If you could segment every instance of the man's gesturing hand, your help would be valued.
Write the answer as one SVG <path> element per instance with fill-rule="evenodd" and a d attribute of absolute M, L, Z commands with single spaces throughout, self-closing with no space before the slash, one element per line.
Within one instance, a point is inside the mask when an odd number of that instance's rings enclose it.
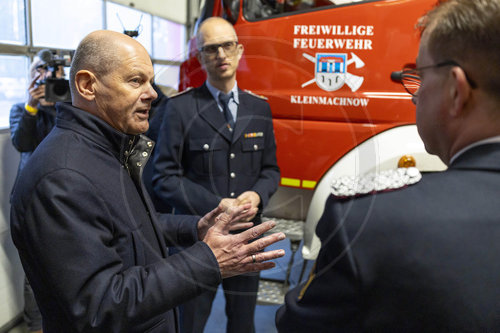
<path fill-rule="evenodd" d="M 258 271 L 269 269 L 276 265 L 272 262 L 267 261 L 281 257 L 285 254 L 283 249 L 261 252 L 266 247 L 278 241 L 285 239 L 284 233 L 276 233 L 259 239 L 255 239 L 275 226 L 275 221 L 267 221 L 259 225 L 238 234 L 230 234 L 229 232 L 235 214 L 239 214 L 239 211 L 244 207 L 240 207 L 218 215 L 213 226 L 209 228 L 203 240 L 212 250 L 219 264 L 220 271 L 223 278 L 229 277 L 249 272 Z"/>

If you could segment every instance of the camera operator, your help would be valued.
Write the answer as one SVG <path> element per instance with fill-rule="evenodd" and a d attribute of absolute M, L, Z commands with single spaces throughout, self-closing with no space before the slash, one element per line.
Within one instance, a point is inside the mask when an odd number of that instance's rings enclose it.
<path fill-rule="evenodd" d="M 51 69 L 53 69 L 56 78 L 61 78 L 65 75 L 62 67 L 48 68 L 47 63 L 37 56 L 34 60 L 30 67 L 30 84 L 28 88 L 28 94 L 27 101 L 13 105 L 10 112 L 10 126 L 12 142 L 14 146 L 21 154 L 18 170 L 18 175 L 35 149 L 51 130 L 55 123 L 56 110 L 53 102 L 49 102 L 45 100 L 45 80 L 53 75 Z M 30 286 L 28 281 L 25 279 L 24 294 L 24 318 L 30 332 L 42 332 L 42 319 Z"/>
<path fill-rule="evenodd" d="M 21 159 L 18 172 L 22 169 L 32 152 L 51 130 L 54 124 L 55 118 L 55 110 L 54 103 L 45 100 L 45 80 L 52 76 L 52 71 L 48 68 L 46 63 L 36 56 L 30 68 L 30 84 L 28 88 L 27 102 L 15 104 L 10 111 L 10 126 L 12 142 L 14 146 L 21 154 Z M 56 78 L 62 78 L 64 74 L 62 66 L 54 69 Z"/>

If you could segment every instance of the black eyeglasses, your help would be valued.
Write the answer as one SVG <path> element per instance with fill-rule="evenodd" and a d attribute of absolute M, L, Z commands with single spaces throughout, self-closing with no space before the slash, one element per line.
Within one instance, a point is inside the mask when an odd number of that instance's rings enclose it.
<path fill-rule="evenodd" d="M 235 53 L 238 42 L 236 41 L 228 41 L 218 44 L 214 44 L 206 45 L 200 48 L 199 51 L 207 55 L 213 55 L 217 54 L 218 50 L 222 47 L 226 55 L 232 55 Z"/>
<path fill-rule="evenodd" d="M 463 69 L 467 80 L 472 88 L 476 88 L 477 86 L 474 81 L 471 80 L 463 68 L 456 62 L 452 60 L 447 60 L 437 64 L 421 67 L 414 68 L 408 67 L 403 68 L 403 70 L 391 73 L 391 78 L 393 81 L 400 82 L 408 93 L 416 98 L 421 84 L 421 79 L 420 72 L 427 69 L 444 67 L 447 66 L 457 66 Z"/>

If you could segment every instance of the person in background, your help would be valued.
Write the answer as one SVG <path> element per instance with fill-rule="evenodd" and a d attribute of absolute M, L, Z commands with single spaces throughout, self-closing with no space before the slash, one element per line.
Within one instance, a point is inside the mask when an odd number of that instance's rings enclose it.
<path fill-rule="evenodd" d="M 251 223 L 243 222 L 256 213 L 256 209 L 247 204 L 236 207 L 222 201 L 204 217 L 157 214 L 142 183 L 141 174 L 154 146 L 153 142 L 141 134 L 147 131 L 151 103 L 157 96 L 152 86 L 154 71 L 149 55 L 141 44 L 127 35 L 107 30 L 99 30 L 89 34 L 80 43 L 73 58 L 70 73 L 71 103 L 57 103 L 56 125 L 35 151 L 18 178 L 11 199 L 11 235 L 43 316 L 43 330 L 48 333 L 87 332 L 141 332 L 162 333 L 179 332 L 177 306 L 198 295 L 206 288 L 214 288 L 225 278 L 273 267 L 275 263 L 268 261 L 285 255 L 283 249 L 261 252 L 267 246 L 285 238 L 284 233 L 275 233 L 250 242 L 272 228 L 276 223 L 268 221 L 238 234 L 230 234 L 230 230 L 251 227 Z M 170 256 L 167 249 L 171 246 L 190 246 L 180 253 Z"/>
<path fill-rule="evenodd" d="M 265 99 L 240 89 L 236 81 L 236 72 L 244 49 L 230 23 L 219 17 L 212 17 L 202 23 L 197 33 L 198 58 L 208 78 L 201 87 L 182 92 L 168 101 L 166 113 L 161 127 L 154 157 L 154 167 L 153 184 L 156 197 L 174 208 L 176 213 L 202 215 L 210 211 L 223 198 L 236 205 L 248 202 L 257 212 L 251 219 L 256 224 L 260 223 L 260 213 L 278 187 L 280 173 L 276 158 L 276 147 L 270 107 Z M 254 332 L 254 317 L 259 279 L 259 274 L 247 274 L 224 280 L 222 284 L 226 301 L 227 332 Z M 217 288 L 208 287 L 204 294 L 183 305 L 183 332 L 202 332 L 209 316 Z"/>
<path fill-rule="evenodd" d="M 36 55 L 30 67 L 30 83 L 28 89 L 28 98 L 26 102 L 16 104 L 11 108 L 10 115 L 10 127 L 12 143 L 17 150 L 21 153 L 21 157 L 17 174 L 21 171 L 35 149 L 53 128 L 55 121 L 56 110 L 53 102 L 49 102 L 45 100 L 45 87 L 44 80 L 51 77 L 52 73 L 48 68 L 46 63 Z M 56 73 L 56 78 L 62 78 L 64 73 L 60 66 Z"/>
<path fill-rule="evenodd" d="M 52 129 L 55 123 L 55 119 L 56 111 L 53 103 L 45 100 L 45 84 L 39 83 L 52 76 L 52 72 L 48 68 L 46 63 L 36 55 L 30 67 L 30 83 L 28 89 L 28 98 L 26 102 L 16 104 L 12 106 L 10 113 L 10 129 L 12 144 L 20 153 L 20 160 L 18 168 L 18 176 L 35 149 L 48 134 Z M 29 281 L 25 278 L 24 291 L 24 319 L 30 332 L 41 332 L 42 324 L 42 319 L 35 300 Z M 57 78 L 62 78 L 64 73 L 60 67 L 55 73 Z"/>
<path fill-rule="evenodd" d="M 153 83 L 153 88 L 158 96 L 152 103 L 150 112 L 149 117 L 149 129 L 145 134 L 154 141 L 157 141 L 163 117 L 166 111 L 167 104 L 171 96 L 177 93 L 175 89 Z M 168 94 L 164 93 L 168 91 Z"/>
<path fill-rule="evenodd" d="M 153 141 L 157 142 L 162 120 L 166 111 L 166 106 L 169 100 L 169 96 L 175 93 L 175 89 L 165 86 L 161 86 L 153 82 L 153 88 L 158 96 L 152 103 L 149 113 L 149 128 L 145 135 Z M 157 211 L 161 213 L 172 213 L 172 207 L 169 205 L 164 203 L 156 198 L 155 193 L 153 189 L 152 180 L 154 167 L 151 158 L 144 168 L 143 175 L 143 181 L 146 188 Z"/>
<path fill-rule="evenodd" d="M 416 66 L 397 73 L 416 106 L 416 120 L 418 131 L 427 151 L 438 156 L 449 168 L 445 171 L 421 175 L 415 168 L 386 174 L 370 182 L 363 178 L 357 182 L 333 181 L 332 191 L 316 230 L 322 245 L 316 264 L 308 281 L 287 293 L 285 303 L 276 314 L 278 332 L 497 332 L 500 326 L 500 46 L 500 0 L 449 0 L 443 2 L 418 21 L 422 31 Z M 366 190 L 373 189 L 369 195 L 355 188 L 358 183 Z M 349 194 L 349 190 L 358 191 L 356 195 Z"/>

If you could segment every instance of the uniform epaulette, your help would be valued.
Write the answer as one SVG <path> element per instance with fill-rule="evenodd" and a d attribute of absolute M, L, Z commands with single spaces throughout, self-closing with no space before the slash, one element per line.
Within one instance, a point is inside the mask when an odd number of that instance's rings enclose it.
<path fill-rule="evenodd" d="M 256 97 L 267 101 L 268 99 L 268 98 L 262 95 L 258 95 L 249 90 L 247 90 L 245 89 L 244 91 L 249 94 Z"/>
<path fill-rule="evenodd" d="M 340 177 L 333 180 L 331 186 L 331 193 L 337 197 L 344 198 L 356 197 L 374 193 L 391 191 L 406 187 L 416 183 L 421 180 L 422 176 L 419 170 L 413 166 L 409 168 L 401 168 L 373 173 L 357 177 L 349 176 Z"/>
<path fill-rule="evenodd" d="M 189 87 L 184 90 L 176 93 L 170 96 L 169 98 L 172 98 L 180 96 L 188 92 L 193 89 L 193 87 Z"/>

